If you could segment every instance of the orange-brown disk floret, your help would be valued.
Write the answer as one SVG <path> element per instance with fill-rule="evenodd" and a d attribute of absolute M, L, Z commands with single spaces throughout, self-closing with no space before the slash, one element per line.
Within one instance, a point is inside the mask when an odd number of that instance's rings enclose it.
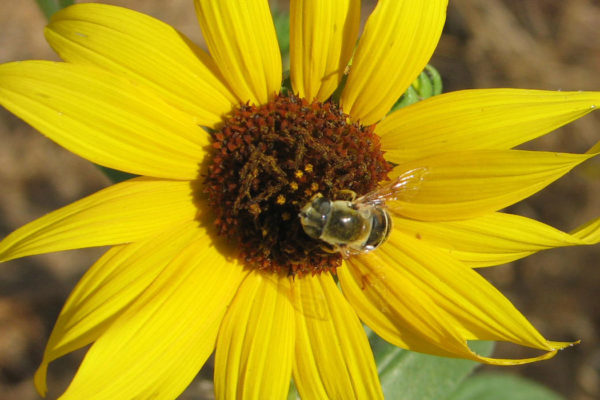
<path fill-rule="evenodd" d="M 297 216 L 299 211 L 315 193 L 319 193 L 334 200 L 340 190 L 351 190 L 360 195 L 373 190 L 379 181 L 386 179 L 391 166 L 383 157 L 378 136 L 373 133 L 374 126 L 367 127 L 351 122 L 336 104 L 329 102 L 308 102 L 295 96 L 278 95 L 270 103 L 260 106 L 244 105 L 234 110 L 221 129 L 212 133 L 214 152 L 208 166 L 204 187 L 215 215 L 215 224 L 219 233 L 237 241 L 241 257 L 249 267 L 287 274 L 313 274 L 325 271 L 334 271 L 341 263 L 341 255 L 324 250 L 324 243 L 309 237 L 305 234 Z"/>

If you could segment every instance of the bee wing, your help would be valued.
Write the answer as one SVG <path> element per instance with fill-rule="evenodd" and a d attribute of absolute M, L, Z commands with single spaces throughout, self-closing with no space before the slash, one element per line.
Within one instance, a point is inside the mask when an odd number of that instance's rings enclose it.
<path fill-rule="evenodd" d="M 381 205 L 389 200 L 406 200 L 415 195 L 419 188 L 424 177 L 428 170 L 426 167 L 419 167 L 407 171 L 390 181 L 370 192 L 354 200 L 356 204 L 364 204 Z"/>

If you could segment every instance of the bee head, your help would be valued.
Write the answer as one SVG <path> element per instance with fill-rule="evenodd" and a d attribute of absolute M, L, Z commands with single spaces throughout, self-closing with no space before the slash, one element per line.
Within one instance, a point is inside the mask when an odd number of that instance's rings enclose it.
<path fill-rule="evenodd" d="M 331 201 L 325 198 L 321 194 L 317 194 L 300 210 L 299 215 L 302 226 L 306 234 L 312 238 L 319 239 L 324 229 L 328 217 L 331 210 Z"/>

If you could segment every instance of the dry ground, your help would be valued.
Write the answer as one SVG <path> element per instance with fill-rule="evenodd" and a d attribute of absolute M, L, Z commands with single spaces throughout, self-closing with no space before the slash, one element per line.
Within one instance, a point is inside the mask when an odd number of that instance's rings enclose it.
<path fill-rule="evenodd" d="M 558 90 L 600 90 L 600 27 L 600 2 L 596 0 L 451 0 L 445 33 L 432 61 L 444 76 L 446 91 L 465 88 L 518 87 Z M 600 397 L 600 303 L 598 299 L 600 284 L 600 246 L 585 248 L 560 249 L 540 254 L 512 264 L 483 271 L 547 337 L 557 340 L 583 340 L 579 346 L 562 352 L 552 360 L 502 370 L 527 376 L 552 387 L 569 399 L 588 400 Z M 33 389 L 32 375 L 40 359 L 45 341 L 63 302 L 76 281 L 102 250 L 93 249 L 33 257 L 4 264 L 0 272 L 0 400 L 25 400 L 38 398 Z M 110 183 L 96 168 L 53 144 L 6 111 L 0 111 L 0 237 L 32 219 L 106 186 Z M 600 162 L 590 162 L 527 201 L 514 206 L 511 211 L 539 219 L 567 230 L 600 214 Z M 44 18 L 31 0 L 8 0 L 0 4 L 0 62 L 29 59 L 56 59 L 43 39 Z M 600 118 L 599 114 L 589 116 L 552 135 L 528 144 L 527 148 L 583 152 L 600 138 Z M 171 23 L 197 41 L 201 41 L 190 0 L 124 0 L 110 2 L 148 13 Z M 55 362 L 50 370 L 51 398 L 55 397 L 67 384 L 81 356 L 81 352 Z M 210 371 L 205 371 L 181 398 L 211 398 Z M 526 356 L 524 350 L 501 346 L 498 351 L 507 356 Z"/>

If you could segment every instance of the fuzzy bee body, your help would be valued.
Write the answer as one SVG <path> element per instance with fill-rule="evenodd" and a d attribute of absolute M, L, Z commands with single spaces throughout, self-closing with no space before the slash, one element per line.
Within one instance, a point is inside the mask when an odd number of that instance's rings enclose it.
<path fill-rule="evenodd" d="M 392 219 L 385 205 L 385 201 L 398 199 L 404 194 L 414 193 L 423 178 L 427 168 L 418 168 L 405 173 L 388 183 L 365 195 L 351 201 L 326 199 L 321 193 L 316 194 L 300 211 L 299 215 L 302 226 L 306 234 L 312 238 L 320 240 L 330 246 L 333 251 L 338 251 L 346 258 L 351 255 L 367 253 L 377 248 L 385 242 L 389 236 L 392 229 Z"/>

